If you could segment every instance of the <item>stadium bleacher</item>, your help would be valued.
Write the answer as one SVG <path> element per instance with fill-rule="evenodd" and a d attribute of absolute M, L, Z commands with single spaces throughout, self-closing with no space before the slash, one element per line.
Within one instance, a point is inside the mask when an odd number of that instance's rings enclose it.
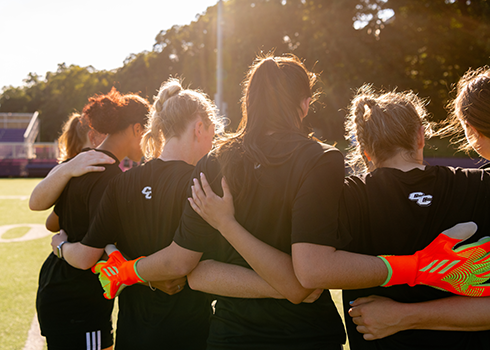
<path fill-rule="evenodd" d="M 37 143 L 35 142 L 39 133 L 39 125 L 38 112 L 32 113 L 0 113 L 0 177 L 43 177 L 57 164 L 56 160 L 57 156 L 57 147 L 55 143 Z"/>
<path fill-rule="evenodd" d="M 24 142 L 24 134 L 26 130 L 25 128 L 23 129 L 16 128 L 8 129 L 2 129 L 4 128 L 0 129 L 0 142 Z"/>

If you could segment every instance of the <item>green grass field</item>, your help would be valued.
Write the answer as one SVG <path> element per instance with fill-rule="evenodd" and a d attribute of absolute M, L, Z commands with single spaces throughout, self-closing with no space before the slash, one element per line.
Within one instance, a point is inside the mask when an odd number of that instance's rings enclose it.
<path fill-rule="evenodd" d="M 50 235 L 41 238 L 16 242 L 5 242 L 5 241 L 23 237 L 31 229 L 25 224 L 43 224 L 50 211 L 38 212 L 31 212 L 28 207 L 28 198 L 32 190 L 41 179 L 0 179 L 0 227 L 7 225 L 16 225 L 16 227 L 0 233 L 0 270 L 2 274 L 0 281 L 0 336 L 2 342 L 1 349 L 16 350 L 24 349 L 30 327 L 35 314 L 35 301 L 39 271 L 43 262 L 51 251 L 50 241 Z M 341 296 L 340 291 L 333 291 L 332 295 L 341 313 Z"/>
<path fill-rule="evenodd" d="M 0 335 L 3 349 L 23 349 L 27 338 L 27 334 L 35 314 L 35 296 L 37 287 L 38 275 L 41 265 L 50 252 L 50 237 L 47 237 L 19 242 L 0 242 L 0 269 L 2 273 L 0 284 Z M 0 179 L 0 226 L 9 225 L 21 225 L 18 227 L 4 232 L 0 238 L 7 240 L 22 237 L 30 230 L 22 224 L 44 224 L 48 212 L 31 212 L 28 207 L 28 196 L 40 179 Z"/>

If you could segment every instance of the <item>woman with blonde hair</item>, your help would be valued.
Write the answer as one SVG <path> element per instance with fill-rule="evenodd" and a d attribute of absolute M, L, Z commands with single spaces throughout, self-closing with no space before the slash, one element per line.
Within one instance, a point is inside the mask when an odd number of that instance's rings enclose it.
<path fill-rule="evenodd" d="M 145 164 L 130 170 L 115 178 L 107 187 L 95 218 L 81 242 L 63 244 L 63 258 L 73 266 L 82 269 L 90 269 L 100 258 L 107 244 L 113 244 L 128 257 L 133 259 L 143 255 L 149 255 L 169 245 L 178 226 L 187 194 L 187 184 L 198 160 L 210 151 L 218 122 L 214 105 L 205 94 L 197 90 L 184 89 L 178 79 L 168 79 L 161 87 L 150 111 L 145 133 L 142 138 L 141 145 L 147 160 Z M 154 281 L 124 289 L 119 296 L 119 309 L 116 338 L 116 349 L 161 348 L 205 349 L 211 314 L 211 300 L 208 295 L 187 288 L 185 277 L 172 281 L 162 282 Z M 53 237 L 53 250 L 66 236 L 62 233 Z M 155 289 L 160 286 L 163 291 Z"/>
<path fill-rule="evenodd" d="M 85 148 L 95 148 L 105 139 L 106 135 L 98 132 L 88 126 L 86 122 L 84 122 L 82 116 L 78 113 L 72 113 L 62 128 L 62 133 L 58 139 L 59 156 L 58 161 L 63 162 L 76 156 Z"/>
<path fill-rule="evenodd" d="M 363 333 L 366 340 L 373 340 L 388 337 L 399 332 L 416 329 L 426 329 L 464 331 L 460 337 L 479 338 L 485 345 L 489 337 L 488 332 L 477 332 L 490 329 L 489 309 L 490 298 L 453 297 L 422 302 L 405 303 L 396 298 L 389 298 L 376 295 L 369 296 L 371 292 L 366 292 L 362 297 L 352 302 L 352 307 L 349 311 L 359 332 Z M 449 107 L 451 114 L 443 129 L 437 134 L 455 136 L 461 150 L 467 151 L 472 148 L 484 159 L 490 159 L 490 67 L 482 67 L 474 70 L 470 68 L 456 85 L 456 98 L 450 102 Z M 468 207 L 477 212 L 483 211 L 482 215 L 484 224 L 479 223 L 479 231 L 485 234 L 486 217 L 488 198 L 482 197 L 487 193 L 485 184 L 481 183 L 480 201 L 471 201 L 471 193 L 467 193 L 467 187 L 458 187 L 453 190 L 462 196 L 469 198 Z M 474 173 L 488 184 L 488 173 L 475 170 L 454 170 L 459 172 Z M 460 348 L 471 348 L 474 341 L 466 341 Z M 477 342 L 472 348 L 481 348 L 487 346 Z M 482 169 L 488 169 L 487 165 Z"/>

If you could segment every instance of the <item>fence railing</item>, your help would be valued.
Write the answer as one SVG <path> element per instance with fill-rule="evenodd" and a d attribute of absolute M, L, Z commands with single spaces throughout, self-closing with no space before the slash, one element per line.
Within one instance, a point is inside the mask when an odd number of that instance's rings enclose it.
<path fill-rule="evenodd" d="M 56 143 L 37 143 L 31 144 L 16 142 L 10 143 L 0 143 L 0 159 L 57 159 L 58 155 L 58 148 Z"/>

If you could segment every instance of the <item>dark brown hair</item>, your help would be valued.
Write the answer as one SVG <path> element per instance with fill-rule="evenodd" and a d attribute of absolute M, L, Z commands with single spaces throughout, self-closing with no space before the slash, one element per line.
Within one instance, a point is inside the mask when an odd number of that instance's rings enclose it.
<path fill-rule="evenodd" d="M 113 87 L 109 93 L 104 95 L 96 95 L 89 98 L 89 102 L 84 108 L 82 114 L 87 121 L 91 128 L 101 133 L 108 134 L 113 134 L 125 129 L 130 125 L 138 123 L 144 126 L 148 118 L 149 104 L 147 100 L 135 94 L 122 94 Z"/>
<path fill-rule="evenodd" d="M 290 157 L 292 152 L 282 155 L 277 159 L 265 154 L 260 145 L 260 141 L 268 134 L 279 133 L 306 136 L 301 126 L 301 105 L 304 100 L 310 97 L 314 100 L 318 95 L 312 91 L 316 81 L 316 75 L 308 71 L 302 61 L 294 55 L 290 55 L 278 57 L 269 54 L 264 56 L 259 56 L 251 66 L 243 83 L 243 95 L 241 100 L 242 112 L 242 118 L 236 133 L 230 135 L 218 146 L 217 155 L 223 173 L 238 201 L 242 195 L 247 193 L 253 179 L 253 169 L 258 163 L 262 166 L 273 166 L 282 163 Z"/>

